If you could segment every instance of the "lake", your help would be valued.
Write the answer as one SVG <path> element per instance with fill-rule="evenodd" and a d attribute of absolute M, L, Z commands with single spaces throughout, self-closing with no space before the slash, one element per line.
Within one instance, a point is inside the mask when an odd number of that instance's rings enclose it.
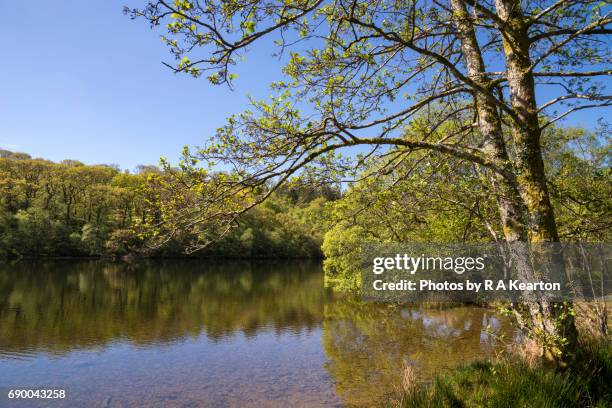
<path fill-rule="evenodd" d="M 414 364 L 422 381 L 429 381 L 433 375 L 473 359 L 489 356 L 504 347 L 500 336 L 510 340 L 514 332 L 508 321 L 485 309 L 472 307 L 428 308 L 364 302 L 353 296 L 340 296 L 325 288 L 320 263 L 307 261 L 275 262 L 238 262 L 203 260 L 177 260 L 125 262 L 67 261 L 24 262 L 0 265 L 0 391 L 0 406 L 31 407 L 201 407 L 265 407 L 374 406 L 399 387 L 403 361 Z M 45 388 L 66 389 L 66 400 L 10 401 L 6 397 L 9 388 Z"/>

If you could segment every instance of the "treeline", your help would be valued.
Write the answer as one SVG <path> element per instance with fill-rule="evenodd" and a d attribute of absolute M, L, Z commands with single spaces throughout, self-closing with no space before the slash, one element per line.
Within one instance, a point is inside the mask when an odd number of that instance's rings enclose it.
<path fill-rule="evenodd" d="M 165 257 L 186 256 L 185 249 L 212 238 L 213 243 L 189 256 L 209 256 L 235 258 L 264 258 L 325 257 L 326 279 L 342 286 L 354 286 L 361 248 L 367 243 L 402 242 L 490 242 L 504 239 L 496 207 L 497 193 L 487 173 L 469 162 L 416 151 L 392 168 L 379 168 L 375 161 L 365 165 L 362 180 L 351 185 L 341 195 L 339 187 L 313 186 L 298 180 L 283 186 L 262 203 L 243 214 L 226 234 L 218 228 L 224 222 L 203 222 L 195 229 L 182 229 L 169 233 L 158 227 L 179 214 L 170 206 L 192 208 L 183 190 L 171 191 L 182 182 L 156 166 L 139 166 L 133 174 L 110 165 L 87 165 L 70 159 L 59 163 L 33 158 L 26 154 L 0 150 L 0 257 L 77 256 L 120 256 L 130 254 Z M 550 127 L 543 135 L 543 146 L 550 191 L 562 241 L 607 242 L 612 238 L 612 189 L 610 163 L 610 141 L 608 132 L 591 133 L 583 129 Z M 413 124 L 410 132 L 419 132 L 418 124 Z M 248 201 L 251 197 L 244 196 L 238 200 Z"/>
<path fill-rule="evenodd" d="M 167 175 L 157 166 L 139 166 L 134 174 L 112 165 L 88 165 L 72 160 L 65 160 L 59 163 L 33 158 L 29 154 L 0 150 L 0 257 L 87 256 L 119 256 L 129 254 L 140 254 L 148 256 L 184 256 L 189 243 L 197 238 L 184 233 L 169 238 L 160 245 L 150 246 L 147 229 L 163 221 L 163 212 L 159 189 Z M 284 258 L 321 256 L 320 248 L 324 231 L 322 227 L 325 202 L 339 198 L 339 190 L 325 187 L 316 189 L 295 183 L 272 195 L 268 201 L 246 213 L 232 229 L 219 240 L 190 256 L 247 257 L 269 257 Z"/>

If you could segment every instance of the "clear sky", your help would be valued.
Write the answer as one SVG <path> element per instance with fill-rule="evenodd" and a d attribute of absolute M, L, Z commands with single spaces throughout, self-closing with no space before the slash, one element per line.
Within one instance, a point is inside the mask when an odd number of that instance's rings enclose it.
<path fill-rule="evenodd" d="M 122 13 L 123 5 L 143 4 L 127 0 L 69 1 L 45 1 L 23 0 L 14 2 L 3 2 L 0 29 L 2 64 L 0 79 L 0 148 L 23 151 L 35 156 L 57 161 L 67 158 L 77 159 L 87 163 L 115 163 L 130 170 L 140 163 L 156 164 L 161 156 L 176 159 L 184 145 L 199 145 L 218 127 L 224 125 L 226 116 L 242 111 L 247 105 L 247 94 L 265 98 L 269 93 L 268 83 L 280 73 L 280 66 L 267 50 L 257 49 L 238 70 L 237 91 L 230 91 L 227 87 L 210 85 L 205 78 L 195 79 L 185 75 L 175 75 L 160 62 L 171 59 L 160 39 L 160 32 L 151 31 L 144 20 L 133 21 Z M 256 63 L 257 69 L 245 69 Z"/>
<path fill-rule="evenodd" d="M 127 0 L 73 0 L 51 1 L 22 0 L 14 2 L 3 2 L 0 29 L 2 64 L 0 79 L 0 148 L 21 151 L 56 161 L 68 158 L 80 160 L 86 163 L 114 163 L 131 170 L 138 164 L 156 164 L 162 155 L 174 161 L 184 145 L 199 145 L 225 122 L 225 118 L 246 108 L 248 94 L 265 98 L 269 93 L 268 84 L 279 76 L 281 65 L 271 54 L 270 43 L 255 48 L 237 70 L 236 90 L 210 85 L 205 78 L 196 79 L 183 75 L 175 75 L 160 63 L 170 57 L 160 39 L 160 31 L 151 31 L 143 20 L 133 21 L 122 14 L 122 7 L 144 4 Z M 609 113 L 608 111 L 576 113 L 566 124 L 577 124 L 592 128 L 597 118 Z"/>

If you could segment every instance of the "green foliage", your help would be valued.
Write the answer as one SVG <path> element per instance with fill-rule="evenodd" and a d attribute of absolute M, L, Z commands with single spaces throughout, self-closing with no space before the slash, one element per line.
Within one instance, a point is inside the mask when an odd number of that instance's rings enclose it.
<path fill-rule="evenodd" d="M 547 172 L 550 180 L 551 194 L 559 227 L 560 236 L 565 240 L 581 241 L 609 242 L 612 238 L 612 199 L 612 171 L 610 166 L 612 141 L 604 129 L 591 133 L 579 128 L 560 129 L 556 128 L 545 134 Z"/>
<path fill-rule="evenodd" d="M 322 247 L 325 257 L 326 282 L 340 290 L 359 288 L 358 266 L 362 248 L 369 243 L 416 242 L 489 242 L 503 240 L 495 194 L 496 190 L 486 172 L 470 164 L 438 154 L 413 154 L 381 176 L 370 178 L 367 174 L 378 173 L 379 165 L 376 161 L 368 163 L 363 173 L 364 178 L 350 187 L 341 199 L 332 203 L 330 213 L 332 227 L 327 233 Z M 610 139 L 605 136 L 579 129 L 550 128 L 544 135 L 544 155 L 561 237 L 565 240 L 581 240 L 587 242 L 605 242 L 610 240 L 612 204 L 612 184 L 609 162 Z M 413 128 L 407 132 L 415 133 L 419 130 Z"/>
<path fill-rule="evenodd" d="M 325 276 L 325 285 L 340 291 L 354 291 L 360 288 L 361 284 L 361 278 L 360 274 L 353 272 L 360 270 L 360 266 L 361 252 L 364 245 L 367 245 L 366 237 L 364 231 L 358 226 L 349 226 L 345 223 L 338 223 L 325 234 L 322 249 L 325 256 L 324 264 Z"/>
<path fill-rule="evenodd" d="M 610 20 L 606 7 L 598 1 L 560 2 L 549 0 L 505 3 L 458 1 L 445 5 L 428 1 L 325 1 L 315 0 L 285 1 L 179 1 L 172 3 L 150 0 L 123 11 L 133 18 L 140 18 L 163 31 L 162 38 L 176 62 L 165 64 L 173 70 L 197 77 L 206 71 L 210 83 L 233 85 L 235 66 L 244 60 L 252 44 L 274 37 L 283 74 L 272 84 L 272 95 L 267 100 L 252 100 L 249 109 L 231 116 L 201 148 L 186 152 L 183 166 L 188 173 L 199 163 L 222 164 L 237 170 L 234 183 L 226 183 L 226 197 L 250 192 L 258 202 L 258 187 L 269 182 L 280 184 L 303 171 L 326 181 L 348 180 L 363 170 L 363 156 L 374 157 L 385 163 L 380 174 L 414 152 L 440 153 L 485 169 L 484 177 L 498 177 L 498 184 L 507 184 L 505 205 L 517 219 L 506 223 L 505 232 L 509 239 L 526 238 L 528 232 L 538 239 L 558 240 L 541 166 L 540 133 L 574 111 L 611 105 L 610 100 L 597 78 L 611 74 L 601 66 L 608 51 L 604 40 Z M 532 220 L 547 224 L 551 232 L 537 231 Z M 419 132 L 403 132 L 417 121 Z M 192 197 L 194 204 L 207 198 Z"/>
<path fill-rule="evenodd" d="M 178 231 L 160 244 L 155 242 L 155 233 L 173 219 L 172 207 L 185 207 L 189 199 L 182 190 L 176 190 L 176 177 L 154 166 L 139 166 L 136 174 L 121 172 L 115 167 L 99 165 L 89 166 L 73 160 L 65 160 L 58 164 L 39 159 L 31 159 L 29 155 L 0 151 L 0 257 L 37 256 L 114 256 L 138 253 L 153 256 L 185 256 L 185 248 L 207 236 L 218 236 L 214 242 L 195 255 L 229 257 L 321 257 L 320 248 L 323 237 L 323 224 L 326 202 L 338 196 L 335 190 L 327 188 L 313 189 L 294 183 L 272 195 L 265 205 L 252 209 L 237 219 L 237 224 L 223 235 L 218 233 L 213 222 L 194 230 Z"/>
<path fill-rule="evenodd" d="M 190 196 L 196 189 L 185 191 L 175 189 L 180 183 L 172 168 L 161 169 L 154 166 L 140 166 L 136 175 L 108 166 L 87 166 L 69 159 L 58 164 L 3 150 L 0 163 L 0 257 L 29 256 L 75 256 L 123 255 L 144 251 L 153 256 L 183 256 L 185 247 L 213 238 L 214 242 L 202 249 L 197 255 L 227 257 L 317 257 L 325 254 L 326 283 L 342 290 L 359 288 L 359 278 L 354 273 L 361 248 L 369 242 L 475 242 L 496 240 L 503 236 L 499 223 L 493 187 L 486 171 L 471 164 L 439 154 L 412 152 L 391 168 L 381 169 L 381 162 L 364 160 L 365 170 L 361 181 L 350 186 L 340 199 L 340 190 L 325 186 L 312 187 L 300 181 L 287 182 L 270 195 L 263 204 L 252 208 L 238 218 L 233 228 L 225 232 L 212 220 L 194 229 L 178 230 L 168 239 L 165 235 L 163 244 L 149 248 L 156 237 L 152 235 L 160 222 L 171 223 L 178 214 L 175 209 L 190 208 Z M 610 240 L 611 189 L 609 159 L 610 140 L 604 134 L 590 133 L 580 129 L 550 128 L 544 135 L 544 153 L 560 234 L 566 240 L 601 241 Z M 242 195 L 242 204 L 252 202 L 254 197 Z M 222 180 L 233 175 L 215 174 L 216 179 Z M 416 121 L 412 133 L 420 131 Z M 204 182 L 197 189 L 210 188 Z"/>

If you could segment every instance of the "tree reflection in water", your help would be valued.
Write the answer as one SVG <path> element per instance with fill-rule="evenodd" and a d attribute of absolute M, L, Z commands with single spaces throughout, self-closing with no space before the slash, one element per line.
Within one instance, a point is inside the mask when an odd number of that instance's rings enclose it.
<path fill-rule="evenodd" d="M 51 367 L 72 381 L 71 386 L 76 396 L 81 386 L 83 398 L 90 398 L 78 365 L 68 360 L 83 358 L 71 351 L 110 350 L 126 343 L 142 350 L 155 350 L 164 345 L 173 345 L 183 360 L 182 366 L 157 356 L 157 363 L 166 367 L 165 374 L 147 369 L 151 363 L 135 351 L 122 349 L 142 389 L 164 381 L 179 384 L 192 399 L 235 403 L 248 401 L 261 405 L 344 403 L 348 405 L 369 405 L 391 391 L 399 382 L 403 360 L 415 364 L 422 380 L 427 380 L 436 372 L 469 360 L 491 354 L 499 346 L 487 332 L 487 327 L 497 334 L 512 333 L 508 323 L 484 309 L 465 307 L 435 309 L 363 302 L 353 297 L 334 295 L 324 288 L 320 265 L 315 262 L 233 262 L 152 260 L 131 263 L 94 261 L 21 262 L 0 266 L 0 364 L 26 378 L 34 373 L 25 366 L 14 362 L 16 358 L 39 360 L 48 354 L 60 357 Z M 103 376 L 118 375 L 108 364 L 104 353 L 92 356 L 87 359 L 97 368 L 89 374 L 88 384 L 94 381 L 119 387 L 129 407 L 130 390 L 136 402 L 138 390 L 131 390 L 127 381 Z M 209 365 L 203 368 L 195 363 L 202 355 L 186 356 L 199 343 Z M 236 360 L 225 358 L 227 351 L 232 349 Z M 192 346 L 181 346 L 185 339 L 191 339 Z M 270 334 L 274 336 L 275 347 L 270 347 Z M 319 394 L 332 392 L 322 398 Z"/>
<path fill-rule="evenodd" d="M 0 345 L 3 349 L 43 349 L 50 352 L 59 353 L 90 345 L 99 345 L 122 337 L 138 344 L 173 341 L 204 332 L 210 339 L 219 340 L 240 331 L 247 336 L 255 336 L 260 329 L 289 330 L 310 330 L 320 325 L 326 291 L 322 290 L 322 277 L 318 270 L 318 264 L 311 262 L 255 262 L 169 261 L 151 261 L 134 263 L 87 261 L 83 262 L 55 262 L 35 263 L 25 262 L 0 266 Z"/>
<path fill-rule="evenodd" d="M 437 373 L 468 361 L 490 355 L 502 345 L 499 341 L 499 335 L 513 332 L 508 321 L 495 316 L 490 310 L 472 307 L 454 307 L 422 308 L 417 305 L 400 307 L 364 302 L 356 299 L 346 298 L 342 301 L 331 302 L 326 305 L 323 326 L 323 344 L 328 360 L 326 367 L 335 381 L 336 390 L 343 400 L 352 405 L 368 405 L 376 395 L 377 399 L 399 389 L 403 362 L 415 365 L 421 381 L 429 381 Z"/>

